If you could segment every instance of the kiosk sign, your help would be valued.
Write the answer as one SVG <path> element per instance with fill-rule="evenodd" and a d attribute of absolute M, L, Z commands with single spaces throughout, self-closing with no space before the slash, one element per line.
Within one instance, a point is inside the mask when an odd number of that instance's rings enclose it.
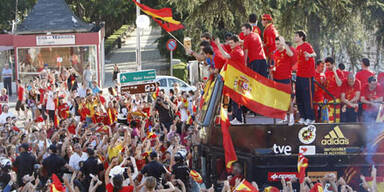
<path fill-rule="evenodd" d="M 43 35 L 39 36 L 36 36 L 36 45 L 71 45 L 75 44 L 75 35 Z"/>

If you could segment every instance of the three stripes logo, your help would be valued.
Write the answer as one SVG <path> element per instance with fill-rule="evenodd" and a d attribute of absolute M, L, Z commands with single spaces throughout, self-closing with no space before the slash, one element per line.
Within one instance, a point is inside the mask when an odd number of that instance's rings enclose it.
<path fill-rule="evenodd" d="M 349 139 L 345 138 L 344 134 L 342 132 L 339 127 L 340 126 L 337 126 L 326 135 L 324 137 L 321 141 L 321 144 L 324 145 L 348 145 L 349 143 Z"/>

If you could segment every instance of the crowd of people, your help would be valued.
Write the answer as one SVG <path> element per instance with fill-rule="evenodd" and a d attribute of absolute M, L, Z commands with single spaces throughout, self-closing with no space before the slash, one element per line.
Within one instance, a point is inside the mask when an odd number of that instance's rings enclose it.
<path fill-rule="evenodd" d="M 199 83 L 196 91 L 182 92 L 177 84 L 168 92 L 157 89 L 155 93 L 133 95 L 120 92 L 118 83 L 106 91 L 100 88 L 98 82 L 92 80 L 92 72 L 88 66 L 82 75 L 72 68 L 56 70 L 45 68 L 35 77 L 27 82 L 17 79 L 17 91 L 16 114 L 12 113 L 9 108 L 9 69 L 3 70 L 3 75 L 7 88 L 1 90 L 0 100 L 1 108 L 0 123 L 1 127 L 0 148 L 0 188 L 4 191 L 54 191 L 53 188 L 58 191 L 96 191 L 120 192 L 127 191 L 214 191 L 213 187 L 205 187 L 202 177 L 198 172 L 199 164 L 198 149 L 200 142 L 199 127 L 196 121 L 200 112 L 199 108 L 204 85 Z M 333 58 L 328 57 L 323 61 L 315 61 L 316 53 L 307 41 L 305 31 L 296 31 L 294 39 L 298 47 L 294 48 L 279 35 L 269 14 L 262 15 L 263 35 L 257 25 L 257 17 L 253 13 L 249 18 L 249 23 L 242 25 L 240 35 L 229 33 L 225 35 L 225 43 L 221 44 L 218 38 L 214 39 L 210 33 L 202 33 L 199 53 L 187 49 L 186 52 L 208 65 L 212 76 L 217 75 L 227 62 L 243 64 L 263 76 L 284 84 L 292 84 L 294 91 L 291 108 L 284 121 L 290 124 L 295 124 L 295 107 L 299 111 L 300 117 L 297 123 L 308 124 L 319 122 L 355 121 L 360 120 L 359 111 L 373 118 L 383 98 L 382 88 L 369 68 L 369 59 L 362 59 L 362 70 L 356 74 L 337 69 Z M 223 191 L 232 191 L 240 182 L 241 171 L 234 164 L 232 177 L 224 182 Z M 231 106 L 232 124 L 243 123 L 243 108 L 233 101 Z M 293 191 L 290 182 L 283 183 L 283 191 Z M 346 184 L 340 184 L 341 191 L 351 191 Z M 301 191 L 310 191 L 310 181 L 307 187 L 303 186 Z M 120 70 L 115 66 L 113 81 Z M 335 180 L 334 176 L 329 176 L 328 181 Z M 296 75 L 292 78 L 293 70 Z"/>

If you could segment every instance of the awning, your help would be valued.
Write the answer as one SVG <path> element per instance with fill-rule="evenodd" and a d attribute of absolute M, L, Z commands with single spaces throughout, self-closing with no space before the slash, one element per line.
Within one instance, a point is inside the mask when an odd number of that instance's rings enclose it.
<path fill-rule="evenodd" d="M 0 52 L 10 50 L 14 48 L 13 46 L 0 46 Z"/>

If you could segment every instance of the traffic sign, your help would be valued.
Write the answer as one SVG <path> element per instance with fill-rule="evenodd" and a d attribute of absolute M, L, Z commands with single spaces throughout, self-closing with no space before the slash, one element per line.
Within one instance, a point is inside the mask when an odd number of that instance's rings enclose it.
<path fill-rule="evenodd" d="M 125 83 L 141 81 L 145 81 L 154 80 L 156 77 L 156 73 L 155 69 L 150 69 L 152 70 L 146 70 L 142 71 L 132 72 L 120 73 L 119 76 L 119 82 L 121 83 Z"/>
<path fill-rule="evenodd" d="M 166 46 L 169 51 L 174 51 L 177 47 L 177 43 L 174 39 L 170 39 L 167 41 L 167 45 Z"/>
<path fill-rule="evenodd" d="M 137 94 L 142 93 L 146 93 L 155 92 L 157 87 L 156 83 L 143 83 L 145 84 L 141 84 L 129 85 L 121 86 L 121 93 Z"/>

